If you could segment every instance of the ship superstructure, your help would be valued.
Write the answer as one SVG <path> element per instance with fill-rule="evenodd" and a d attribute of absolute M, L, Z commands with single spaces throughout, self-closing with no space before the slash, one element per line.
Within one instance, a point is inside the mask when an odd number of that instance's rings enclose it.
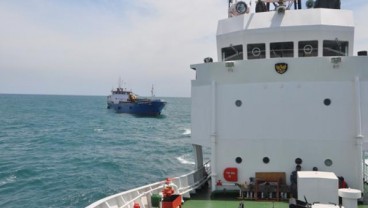
<path fill-rule="evenodd" d="M 246 182 L 251 183 L 250 178 L 255 178 L 257 172 L 285 172 L 285 183 L 290 185 L 290 175 L 299 164 L 303 170 L 314 170 L 332 172 L 345 178 L 349 186 L 363 191 L 363 150 L 364 137 L 368 132 L 368 60 L 364 51 L 359 53 L 364 56 L 354 56 L 354 22 L 352 12 L 335 8 L 318 8 L 299 10 L 289 10 L 277 7 L 275 11 L 236 15 L 219 21 L 217 32 L 217 48 L 218 62 L 211 62 L 210 58 L 206 59 L 204 64 L 190 65 L 196 72 L 196 79 L 192 81 L 192 139 L 199 156 L 203 145 L 211 149 L 211 186 L 213 190 L 237 188 L 233 182 Z M 198 157 L 198 163 L 201 164 L 202 158 Z"/>

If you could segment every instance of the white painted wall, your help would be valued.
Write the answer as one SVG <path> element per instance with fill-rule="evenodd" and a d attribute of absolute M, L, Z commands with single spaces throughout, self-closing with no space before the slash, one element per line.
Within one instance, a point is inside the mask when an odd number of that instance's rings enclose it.
<path fill-rule="evenodd" d="M 256 172 L 268 171 L 286 172 L 289 184 L 289 175 L 295 168 L 295 158 L 303 158 L 302 170 L 310 170 L 314 167 L 318 167 L 322 171 L 330 171 L 343 176 L 352 188 L 362 189 L 362 179 L 361 175 L 362 161 L 361 147 L 356 143 L 357 126 L 355 77 L 360 77 L 360 85 L 362 116 L 362 132 L 365 136 L 368 131 L 368 69 L 360 66 L 368 66 L 368 59 L 364 57 L 344 57 L 338 67 L 334 68 L 329 58 L 316 58 L 297 59 L 270 59 L 246 61 L 236 61 L 232 70 L 228 70 L 223 63 L 193 65 L 197 70 L 197 79 L 192 82 L 192 142 L 206 146 L 210 146 L 211 98 L 211 80 L 216 81 L 216 135 L 217 139 L 216 148 L 216 171 L 218 178 L 224 181 L 222 174 L 224 169 L 228 167 L 237 167 L 239 171 L 239 182 L 248 181 L 250 177 L 254 177 Z M 282 75 L 275 72 L 273 65 L 278 62 L 288 63 L 289 67 L 288 71 Z M 334 162 L 330 168 L 324 164 L 325 159 L 330 159 Z M 270 157 L 270 163 L 265 165 L 262 161 L 263 157 Z M 325 106 L 323 102 L 327 98 L 331 99 L 331 106 Z M 235 100 L 242 100 L 242 107 L 235 107 Z M 239 165 L 235 161 L 235 157 L 241 157 L 244 161 Z"/>

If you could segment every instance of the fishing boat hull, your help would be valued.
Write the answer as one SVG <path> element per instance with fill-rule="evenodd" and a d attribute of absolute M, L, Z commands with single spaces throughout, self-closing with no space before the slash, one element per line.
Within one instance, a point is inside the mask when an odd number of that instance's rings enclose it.
<path fill-rule="evenodd" d="M 161 115 L 162 110 L 166 105 L 168 103 L 162 100 L 143 100 L 139 101 L 139 100 L 135 102 L 121 102 L 116 104 L 114 103 L 108 103 L 108 107 L 106 108 L 112 109 L 117 113 L 125 113 L 138 115 L 145 116 L 157 116 Z"/>

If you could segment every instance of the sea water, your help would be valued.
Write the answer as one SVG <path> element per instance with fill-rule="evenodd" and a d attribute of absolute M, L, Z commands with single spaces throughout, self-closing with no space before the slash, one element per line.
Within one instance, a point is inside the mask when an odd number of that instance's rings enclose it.
<path fill-rule="evenodd" d="M 193 152 L 190 142 L 190 98 L 164 98 L 168 103 L 160 117 L 138 117 L 128 114 L 117 114 L 110 110 L 106 109 L 106 96 L 63 96 L 41 95 L 0 95 L 0 208 L 29 207 L 84 207 L 102 198 L 125 190 L 186 173 L 194 169 Z"/>

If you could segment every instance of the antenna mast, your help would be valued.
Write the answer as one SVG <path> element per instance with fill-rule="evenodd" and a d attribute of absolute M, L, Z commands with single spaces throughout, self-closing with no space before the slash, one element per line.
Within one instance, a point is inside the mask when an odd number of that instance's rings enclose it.
<path fill-rule="evenodd" d="M 154 92 L 154 85 L 152 83 L 151 93 L 151 97 L 155 97 Z"/>

